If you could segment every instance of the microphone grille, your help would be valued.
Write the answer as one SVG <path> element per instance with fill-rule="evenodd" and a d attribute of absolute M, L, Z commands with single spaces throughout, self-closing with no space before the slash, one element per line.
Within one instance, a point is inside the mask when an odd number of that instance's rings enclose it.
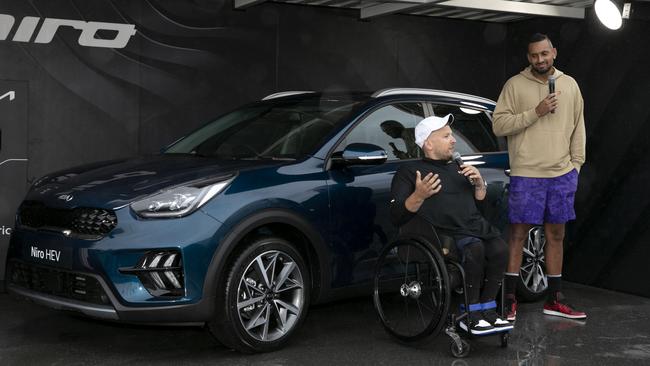
<path fill-rule="evenodd" d="M 457 151 L 452 154 L 452 158 L 453 160 L 457 160 L 461 158 L 461 154 Z"/>

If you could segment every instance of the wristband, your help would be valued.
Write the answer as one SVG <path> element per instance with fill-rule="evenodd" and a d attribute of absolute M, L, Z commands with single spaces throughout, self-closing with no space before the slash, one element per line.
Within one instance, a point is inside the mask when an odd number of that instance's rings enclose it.
<path fill-rule="evenodd" d="M 484 178 L 483 180 L 482 178 L 483 184 L 478 184 L 474 186 L 477 191 L 483 190 L 487 190 L 487 182 Z"/>

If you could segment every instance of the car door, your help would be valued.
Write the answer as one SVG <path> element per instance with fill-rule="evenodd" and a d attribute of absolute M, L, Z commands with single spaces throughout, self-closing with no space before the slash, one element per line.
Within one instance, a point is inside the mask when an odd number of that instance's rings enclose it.
<path fill-rule="evenodd" d="M 390 184 L 395 172 L 404 161 L 421 158 L 421 150 L 415 145 L 414 128 L 425 116 L 425 104 L 421 102 L 399 102 L 380 106 L 370 113 L 351 129 L 334 151 L 341 151 L 351 143 L 364 143 L 377 145 L 386 151 L 388 158 L 385 163 L 377 165 L 335 166 L 329 170 L 328 185 L 330 197 L 331 235 L 334 252 L 333 287 L 339 287 L 367 282 L 373 277 L 375 260 L 380 250 L 395 236 L 396 230 L 390 222 L 389 212 Z"/>

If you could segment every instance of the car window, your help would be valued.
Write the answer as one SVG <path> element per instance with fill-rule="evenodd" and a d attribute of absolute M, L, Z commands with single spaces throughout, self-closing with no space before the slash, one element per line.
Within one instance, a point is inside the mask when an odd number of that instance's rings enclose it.
<path fill-rule="evenodd" d="M 500 151 L 498 140 L 492 131 L 490 119 L 483 111 L 451 105 L 435 104 L 433 106 L 434 115 L 443 116 L 449 113 L 454 114 L 454 121 L 451 126 L 456 140 L 456 150 L 461 154 L 471 154 L 479 152 L 491 152 Z"/>
<path fill-rule="evenodd" d="M 318 146 L 322 139 L 335 129 L 340 120 L 346 117 L 359 102 L 320 98 L 301 100 L 275 101 L 260 103 L 239 109 L 208 124 L 172 145 L 165 153 L 170 154 L 190 154 L 228 159 L 257 159 L 262 158 L 285 159 L 296 159 L 312 153 Z"/>
<path fill-rule="evenodd" d="M 397 103 L 382 107 L 373 112 L 357 125 L 346 137 L 340 145 L 340 150 L 352 143 L 367 143 L 376 145 L 384 149 L 388 155 L 388 160 L 400 160 L 418 158 L 422 156 L 421 149 L 415 144 L 414 129 L 417 124 L 425 117 L 423 103 L 411 102 L 405 103 Z"/>

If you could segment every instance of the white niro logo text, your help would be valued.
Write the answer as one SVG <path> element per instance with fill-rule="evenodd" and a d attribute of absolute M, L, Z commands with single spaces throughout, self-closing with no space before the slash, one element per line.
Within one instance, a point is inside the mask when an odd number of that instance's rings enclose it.
<path fill-rule="evenodd" d="M 16 30 L 12 40 L 18 42 L 29 42 L 36 33 L 33 43 L 50 43 L 54 37 L 59 27 L 65 26 L 74 28 L 81 31 L 78 41 L 79 45 L 91 47 L 120 48 L 124 48 L 127 44 L 132 36 L 136 33 L 135 25 L 131 24 L 114 23 L 74 20 L 51 18 L 43 18 L 27 16 L 23 18 Z M 6 40 L 11 31 L 14 29 L 15 19 L 12 15 L 0 14 L 0 40 Z M 117 32 L 112 39 L 101 39 L 95 38 L 96 33 L 101 30 Z M 37 33 L 36 31 L 42 18 L 44 19 Z"/>

